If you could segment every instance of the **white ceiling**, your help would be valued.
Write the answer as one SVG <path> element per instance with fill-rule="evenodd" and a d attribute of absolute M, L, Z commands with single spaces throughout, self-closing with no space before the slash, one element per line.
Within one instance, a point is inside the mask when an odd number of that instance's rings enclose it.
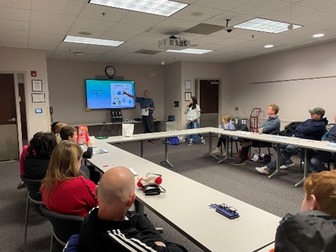
<path fill-rule="evenodd" d="M 88 4 L 88 0 L 0 0 L 0 47 L 24 48 L 46 50 L 48 58 L 114 62 L 140 64 L 160 64 L 163 56 L 166 64 L 182 61 L 227 62 L 277 51 L 300 47 L 332 40 L 336 40 L 336 0 L 178 0 L 190 5 L 169 18 Z M 303 25 L 303 27 L 278 34 L 273 34 L 236 29 L 229 33 L 223 30 L 207 35 L 182 32 L 201 23 L 224 26 L 227 18 L 231 19 L 230 25 L 234 25 L 256 17 L 259 17 Z M 158 48 L 158 41 L 169 37 L 171 34 L 190 40 L 193 48 L 210 49 L 214 52 L 202 55 L 191 55 L 163 52 L 152 55 L 141 54 L 135 52 L 142 49 L 162 51 Z M 91 32 L 89 37 L 127 41 L 123 45 L 116 47 L 86 45 L 62 42 L 66 35 L 82 36 L 78 32 Z M 325 37 L 317 39 L 311 38 L 314 33 L 325 33 Z M 274 44 L 274 48 L 268 49 L 263 48 L 265 44 Z M 76 52 L 83 52 L 85 55 L 76 55 Z"/>

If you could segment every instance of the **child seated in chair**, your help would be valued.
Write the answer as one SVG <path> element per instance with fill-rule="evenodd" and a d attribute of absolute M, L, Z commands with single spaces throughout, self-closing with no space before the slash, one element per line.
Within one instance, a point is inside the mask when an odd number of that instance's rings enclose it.
<path fill-rule="evenodd" d="M 235 125 L 232 123 L 231 118 L 230 116 L 226 115 L 227 116 L 223 116 L 222 121 L 222 128 L 225 130 L 235 130 Z M 216 149 L 213 150 L 213 153 L 219 153 L 222 151 L 220 150 L 222 143 L 224 146 L 224 148 L 226 148 L 226 144 L 227 138 L 228 136 L 221 135 L 218 141 Z"/>

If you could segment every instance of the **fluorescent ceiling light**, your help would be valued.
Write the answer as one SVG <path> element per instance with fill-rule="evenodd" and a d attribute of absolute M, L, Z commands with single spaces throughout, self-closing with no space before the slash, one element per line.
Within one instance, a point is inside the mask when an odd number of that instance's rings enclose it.
<path fill-rule="evenodd" d="M 324 34 L 320 33 L 318 34 L 314 34 L 313 37 L 315 38 L 319 38 L 324 36 Z"/>
<path fill-rule="evenodd" d="M 265 45 L 264 48 L 273 48 L 275 46 L 271 44 L 267 44 L 269 45 Z"/>
<path fill-rule="evenodd" d="M 269 20 L 261 18 L 256 18 L 239 24 L 234 26 L 234 28 L 246 29 L 249 30 L 265 32 L 272 33 L 278 33 L 302 27 L 302 26 L 290 23 L 288 23 L 277 21 Z"/>
<path fill-rule="evenodd" d="M 165 16 L 167 17 L 172 15 L 182 9 L 189 5 L 188 4 L 182 3 L 177 2 L 169 0 L 90 0 L 89 3 L 100 5 L 128 10 L 141 12 L 158 15 Z"/>
<path fill-rule="evenodd" d="M 193 54 L 203 54 L 213 51 L 213 50 L 197 49 L 192 49 L 188 48 L 190 49 L 174 50 L 166 50 L 166 52 L 174 52 L 178 53 Z"/>
<path fill-rule="evenodd" d="M 124 43 L 126 41 L 119 41 L 100 39 L 94 38 L 90 38 L 75 36 L 71 36 L 67 35 L 63 41 L 66 42 L 76 43 L 85 44 L 98 45 L 109 46 L 113 46 L 115 47 L 120 45 Z"/>

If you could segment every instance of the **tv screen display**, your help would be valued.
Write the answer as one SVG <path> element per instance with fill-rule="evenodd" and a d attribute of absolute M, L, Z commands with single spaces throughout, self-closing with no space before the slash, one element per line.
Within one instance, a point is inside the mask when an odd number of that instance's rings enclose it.
<path fill-rule="evenodd" d="M 85 80 L 86 98 L 86 102 L 87 108 L 92 109 L 129 109 L 135 107 L 135 99 L 123 94 L 124 90 L 127 94 L 135 95 L 135 86 L 134 81 L 130 80 L 107 80 L 88 79 Z"/>

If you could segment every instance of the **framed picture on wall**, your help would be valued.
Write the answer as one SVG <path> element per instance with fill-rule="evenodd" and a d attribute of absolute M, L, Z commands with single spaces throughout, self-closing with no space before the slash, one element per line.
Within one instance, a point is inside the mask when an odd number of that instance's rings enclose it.
<path fill-rule="evenodd" d="M 32 103 L 45 103 L 45 93 L 33 93 L 31 94 L 32 96 Z"/>
<path fill-rule="evenodd" d="M 192 84 L 191 80 L 186 80 L 185 83 L 185 89 L 187 90 L 191 90 L 191 84 Z"/>
<path fill-rule="evenodd" d="M 32 92 L 41 92 L 43 91 L 43 87 L 42 80 L 32 80 Z"/>
<path fill-rule="evenodd" d="M 185 92 L 185 101 L 189 101 L 191 99 L 192 93 L 193 92 Z"/>

